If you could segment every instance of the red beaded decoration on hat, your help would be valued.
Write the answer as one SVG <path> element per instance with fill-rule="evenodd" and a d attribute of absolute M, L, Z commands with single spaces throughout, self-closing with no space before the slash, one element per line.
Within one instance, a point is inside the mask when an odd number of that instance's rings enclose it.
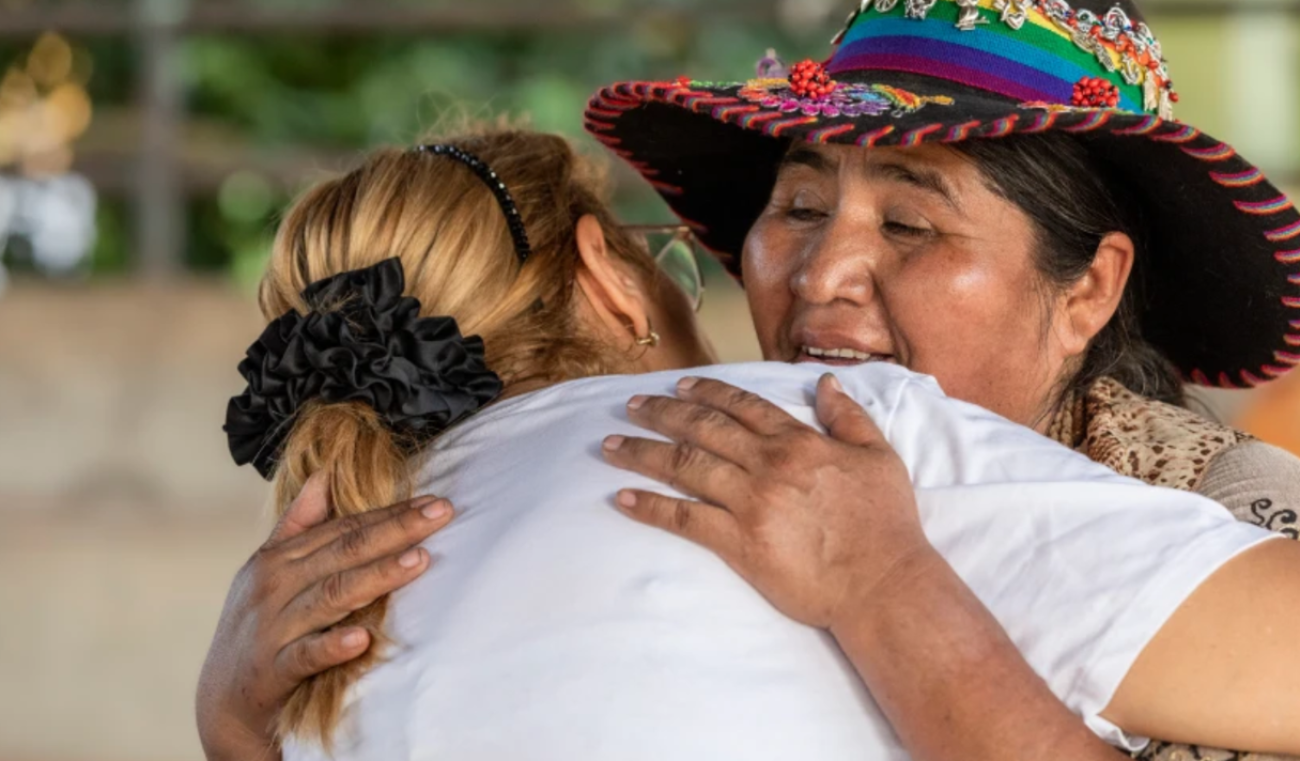
<path fill-rule="evenodd" d="M 1083 77 L 1074 86 L 1071 103 L 1075 106 L 1080 107 L 1114 108 L 1118 106 L 1120 96 L 1119 89 L 1116 85 L 1101 77 Z"/>
<path fill-rule="evenodd" d="M 823 65 L 810 59 L 795 65 L 791 68 L 789 78 L 790 88 L 797 96 L 805 98 L 822 98 L 830 96 L 836 89 L 837 83 L 833 81 L 827 73 Z"/>

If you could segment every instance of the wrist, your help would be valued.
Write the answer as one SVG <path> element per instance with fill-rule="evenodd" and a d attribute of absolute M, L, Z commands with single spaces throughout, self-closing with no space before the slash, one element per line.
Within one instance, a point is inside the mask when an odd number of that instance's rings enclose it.
<path fill-rule="evenodd" d="M 859 671 L 870 688 L 876 676 L 919 657 L 906 668 L 916 689 L 947 689 L 953 682 L 962 682 L 1011 657 L 1018 665 L 1024 663 L 999 624 L 935 548 L 925 542 L 900 557 L 873 585 L 861 584 L 831 622 L 830 633 L 846 651 L 852 650 L 857 656 Z"/>
<path fill-rule="evenodd" d="M 935 581 L 953 573 L 945 560 L 922 535 L 898 553 L 884 569 L 856 578 L 849 583 L 844 599 L 836 609 L 827 628 L 838 638 L 837 632 L 860 628 L 864 622 L 886 616 L 900 603 L 915 602 L 914 595 L 933 586 Z"/>
<path fill-rule="evenodd" d="M 206 761 L 278 761 L 281 757 L 279 743 L 272 737 L 256 732 L 241 724 L 232 721 L 206 731 L 200 730 L 200 741 L 205 754 Z"/>
<path fill-rule="evenodd" d="M 904 555 L 876 585 L 859 589 L 831 627 L 831 632 L 912 756 L 917 759 L 954 758 L 953 748 L 960 748 L 962 758 L 1123 758 L 1100 741 L 1058 700 L 1025 661 L 998 622 L 940 554 L 928 545 Z"/>

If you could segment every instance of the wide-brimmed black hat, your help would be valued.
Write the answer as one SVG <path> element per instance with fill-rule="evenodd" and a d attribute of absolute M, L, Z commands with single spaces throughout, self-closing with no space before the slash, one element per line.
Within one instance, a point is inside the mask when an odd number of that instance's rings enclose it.
<path fill-rule="evenodd" d="M 1149 277 L 1143 316 L 1144 336 L 1169 356 L 1192 382 L 1227 387 L 1256 386 L 1300 364 L 1300 216 L 1288 198 L 1230 146 L 1172 118 L 1177 97 L 1159 44 L 1133 4 L 1082 0 L 1076 9 L 1063 0 L 864 0 L 834 42 L 835 52 L 825 64 L 806 62 L 788 70 L 777 60 L 764 61 L 758 78 L 736 84 L 692 81 L 618 83 L 597 93 L 586 111 L 586 129 L 631 163 L 738 278 L 743 240 L 769 198 L 779 164 L 791 141 L 901 147 L 1056 131 L 1073 134 L 1119 172 L 1150 226 Z"/>

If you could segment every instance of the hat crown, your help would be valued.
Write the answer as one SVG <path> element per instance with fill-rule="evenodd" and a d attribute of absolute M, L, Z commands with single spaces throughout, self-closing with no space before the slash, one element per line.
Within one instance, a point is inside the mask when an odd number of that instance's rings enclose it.
<path fill-rule="evenodd" d="M 1072 5 L 1064 0 L 862 0 L 836 41 L 837 47 L 826 68 L 835 78 L 852 80 L 858 72 L 887 70 L 919 74 L 983 90 L 1017 102 L 1068 108 L 1108 108 L 1156 114 L 1169 120 L 1176 98 L 1160 44 L 1135 6 L 1130 1 L 1104 5 L 1093 0 L 1082 0 Z"/>

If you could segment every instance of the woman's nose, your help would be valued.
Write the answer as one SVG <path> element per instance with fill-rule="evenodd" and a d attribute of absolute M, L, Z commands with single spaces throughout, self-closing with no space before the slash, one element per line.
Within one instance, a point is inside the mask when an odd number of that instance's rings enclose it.
<path fill-rule="evenodd" d="M 816 304 L 828 304 L 841 299 L 859 306 L 867 304 L 873 296 L 880 243 L 877 236 L 859 226 L 836 221 L 825 232 L 805 253 L 798 269 L 793 273 L 791 288 L 797 297 L 806 302 Z"/>

